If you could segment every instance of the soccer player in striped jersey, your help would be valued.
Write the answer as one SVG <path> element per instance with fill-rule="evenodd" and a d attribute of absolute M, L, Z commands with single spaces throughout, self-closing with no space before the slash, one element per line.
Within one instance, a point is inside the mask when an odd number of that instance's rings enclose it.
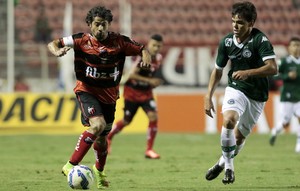
<path fill-rule="evenodd" d="M 300 37 L 292 37 L 289 42 L 288 46 L 288 50 L 289 54 L 281 59 L 279 65 L 279 75 L 275 78 L 283 80 L 283 85 L 281 88 L 280 101 L 281 113 L 279 122 L 277 126 L 273 127 L 271 134 L 270 143 L 273 146 L 275 142 L 277 135 L 284 129 L 288 127 L 292 117 L 294 114 L 297 118 L 300 125 L 300 86 L 299 88 L 300 80 Z M 300 153 L 300 127 L 298 124 L 297 135 L 297 139 L 296 143 L 295 152 Z"/>
<path fill-rule="evenodd" d="M 157 34 L 151 36 L 151 37 L 147 44 L 147 48 L 152 58 L 151 68 L 147 69 L 143 69 L 138 65 L 141 61 L 141 57 L 137 57 L 134 64 L 132 70 L 129 75 L 129 77 L 124 86 L 124 116 L 122 120 L 116 122 L 112 130 L 108 136 L 108 143 L 109 147 L 108 151 L 110 152 L 110 149 L 112 138 L 126 126 L 131 122 L 137 111 L 140 106 L 143 109 L 147 115 L 149 122 L 147 136 L 147 147 L 145 153 L 145 157 L 151 159 L 159 159 L 160 155 L 156 153 L 153 149 L 154 142 L 157 132 L 157 116 L 156 103 L 154 99 L 152 89 L 160 85 L 163 81 L 159 78 L 154 77 L 155 73 L 160 66 L 162 61 L 162 56 L 160 52 L 163 45 L 163 39 L 161 35 Z"/>
<path fill-rule="evenodd" d="M 88 128 L 80 135 L 74 151 L 68 162 L 63 166 L 62 171 L 64 175 L 68 175 L 68 173 L 73 166 L 78 165 L 91 147 L 93 146 L 96 158 L 95 164 L 92 168 L 96 178 L 98 188 L 108 187 L 109 183 L 106 179 L 104 171 L 107 155 L 107 136 L 111 129 L 115 114 L 116 101 L 119 97 L 119 85 L 126 56 L 136 56 L 140 55 L 143 58 L 139 65 L 143 68 L 149 68 L 151 63 L 151 56 L 144 46 L 134 41 L 128 37 L 108 30 L 113 18 L 111 11 L 101 6 L 96 6 L 88 12 L 85 20 L 91 31 L 90 33 L 80 33 L 54 40 L 48 44 L 48 48 L 52 54 L 58 57 L 65 55 L 70 48 L 73 48 L 75 53 L 74 66 L 77 81 L 74 89 L 81 112 L 81 116 L 82 124 Z"/>
<path fill-rule="evenodd" d="M 220 41 L 215 66 L 211 74 L 208 88 L 208 92 L 205 98 L 205 111 L 208 116 L 213 117 L 211 112 L 215 111 L 212 99 L 214 92 L 218 85 L 222 76 L 224 67 L 230 62 L 230 70 L 228 73 L 228 85 L 225 90 L 222 108 L 223 122 L 220 139 L 221 144 L 222 154 L 218 162 L 206 172 L 206 180 L 214 180 L 225 168 L 225 174 L 222 182 L 225 184 L 233 183 L 235 180 L 233 160 L 245 144 L 245 140 L 252 130 L 264 108 L 265 103 L 268 98 L 268 77 L 277 74 L 277 66 L 275 60 L 275 54 L 272 45 L 264 33 L 253 27 L 257 17 L 256 7 L 250 2 L 245 1 L 234 3 L 232 7 L 232 26 L 233 32 L 228 34 Z"/>

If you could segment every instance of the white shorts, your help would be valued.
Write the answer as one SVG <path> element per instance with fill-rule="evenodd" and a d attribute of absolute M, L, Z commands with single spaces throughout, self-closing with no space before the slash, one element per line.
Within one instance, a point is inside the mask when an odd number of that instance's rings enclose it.
<path fill-rule="evenodd" d="M 265 104 L 265 102 L 261 102 L 250 99 L 243 93 L 240 91 L 230 87 L 226 87 L 223 101 L 222 110 L 222 114 L 226 111 L 231 110 L 236 111 L 239 115 L 239 119 L 237 125 L 238 128 L 241 133 L 244 137 L 248 136 L 257 122 L 260 116 L 263 111 Z"/>
<path fill-rule="evenodd" d="M 292 116 L 294 115 L 299 118 L 300 118 L 300 102 L 280 102 L 280 111 L 281 121 L 280 119 L 281 124 L 288 124 L 291 120 Z"/>

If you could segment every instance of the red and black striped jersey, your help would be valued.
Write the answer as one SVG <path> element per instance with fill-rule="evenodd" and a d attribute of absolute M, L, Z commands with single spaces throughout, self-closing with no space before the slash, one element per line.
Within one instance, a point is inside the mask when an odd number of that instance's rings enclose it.
<path fill-rule="evenodd" d="M 148 83 L 144 81 L 137 80 L 129 78 L 126 82 L 124 88 L 124 98 L 128 100 L 133 101 L 142 102 L 150 99 L 153 98 L 153 93 L 152 91 L 153 87 Z M 156 55 L 152 57 L 152 60 L 150 69 L 146 69 L 140 68 L 139 72 L 138 74 L 145 77 L 149 77 L 152 78 L 157 70 L 160 68 L 162 61 L 162 55 L 160 54 L 156 54 Z M 139 63 L 141 62 L 141 58 L 142 57 L 138 56 L 135 61 L 133 67 L 139 67 Z"/>
<path fill-rule="evenodd" d="M 104 103 L 115 103 L 119 96 L 119 85 L 121 78 L 126 56 L 132 56 L 141 55 L 141 52 L 144 46 L 132 40 L 128 37 L 114 32 L 109 32 L 108 37 L 103 41 L 99 41 L 89 33 L 80 33 L 60 39 L 61 44 L 64 46 L 71 46 L 74 50 L 74 68 L 77 81 L 76 87 L 74 89 L 75 92 L 84 91 L 93 95 Z"/>

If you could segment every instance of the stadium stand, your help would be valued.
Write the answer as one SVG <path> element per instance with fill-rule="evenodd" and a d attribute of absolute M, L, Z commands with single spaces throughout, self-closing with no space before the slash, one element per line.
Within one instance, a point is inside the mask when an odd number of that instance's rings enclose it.
<path fill-rule="evenodd" d="M 132 16 L 132 37 L 138 41 L 145 42 L 149 36 L 154 33 L 161 33 L 164 37 L 166 46 L 200 46 L 202 45 L 215 46 L 223 35 L 231 31 L 230 9 L 234 0 L 209 0 L 211 1 L 201 0 L 126 0 L 131 4 Z M 63 36 L 63 17 L 66 0 L 19 0 L 15 8 L 17 39 L 20 44 L 37 44 L 35 37 L 36 20 L 40 17 L 42 11 L 46 16 L 51 33 L 49 37 L 54 38 Z M 258 19 L 255 25 L 268 35 L 273 44 L 285 44 L 292 34 L 299 34 L 300 28 L 299 0 L 252 0 L 258 8 Z M 73 23 L 73 33 L 78 32 L 89 31 L 84 21 L 87 11 L 92 7 L 96 5 L 103 5 L 111 9 L 114 15 L 114 20 L 110 29 L 119 32 L 120 13 L 119 0 L 102 1 L 90 0 L 72 0 L 73 6 L 73 17 L 75 20 Z M 30 57 L 37 54 L 38 48 L 32 48 L 22 53 Z M 55 65 L 56 61 L 51 59 L 50 53 L 49 56 L 51 64 Z M 30 62 L 28 66 L 36 66 L 37 62 Z"/>

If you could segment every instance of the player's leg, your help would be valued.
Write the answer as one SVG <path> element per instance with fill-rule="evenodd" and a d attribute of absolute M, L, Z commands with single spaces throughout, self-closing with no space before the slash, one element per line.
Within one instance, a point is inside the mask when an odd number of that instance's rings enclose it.
<path fill-rule="evenodd" d="M 235 150 L 236 148 L 236 139 L 234 131 L 234 127 L 235 127 L 239 118 L 239 114 L 236 111 L 230 110 L 223 112 L 223 126 L 221 132 L 221 141 L 222 155 L 224 159 L 225 176 L 222 181 L 225 184 L 233 183 L 235 179 L 234 174 L 234 165 L 233 163 Z"/>
<path fill-rule="evenodd" d="M 297 136 L 295 150 L 296 153 L 300 153 L 300 117 L 298 117 L 298 123 L 297 132 Z"/>
<path fill-rule="evenodd" d="M 81 118 L 83 126 L 88 126 L 88 129 L 83 132 L 79 137 L 73 153 L 71 157 L 68 162 L 64 165 L 62 169 L 62 173 L 66 176 L 71 169 L 71 168 L 81 162 L 81 161 L 88 151 L 100 132 L 102 132 L 105 127 L 106 124 L 104 118 L 102 114 L 100 105 L 97 99 L 93 97 L 93 96 L 89 94 L 84 92 L 81 92 L 76 94 L 79 104 L 82 118 Z"/>
<path fill-rule="evenodd" d="M 297 102 L 294 106 L 294 113 L 298 120 L 297 132 L 296 135 L 297 133 L 297 138 L 296 142 L 295 151 L 296 153 L 300 153 L 300 102 Z"/>
<path fill-rule="evenodd" d="M 95 176 L 96 182 L 98 188 L 108 187 L 109 185 L 109 183 L 107 179 L 106 180 L 106 175 L 104 172 L 104 167 L 106 163 L 107 155 L 107 137 L 102 135 L 96 139 L 96 140 L 93 145 L 93 147 L 96 159 L 95 166 L 94 164 L 92 169 L 93 171 Z"/>
<path fill-rule="evenodd" d="M 221 156 L 215 165 L 211 168 L 209 170 L 206 175 L 206 179 L 208 180 L 212 180 L 216 178 L 223 170 L 225 166 L 225 161 L 223 155 L 221 155 Z M 238 155 L 238 154 L 244 146 L 245 144 L 245 138 L 243 139 L 242 144 L 239 137 L 240 137 L 240 133 L 237 128 L 235 128 L 236 144 L 236 148 L 234 153 L 234 157 Z"/>
<path fill-rule="evenodd" d="M 101 107 L 103 112 L 104 120 L 105 118 L 106 125 L 103 131 L 99 133 L 93 145 L 94 152 L 96 159 L 95 164 L 93 167 L 93 171 L 95 175 L 97 187 L 99 188 L 108 187 L 110 183 L 106 180 L 106 176 L 104 172 L 104 169 L 106 162 L 108 152 L 107 151 L 108 147 L 107 140 L 107 136 L 111 130 L 113 121 L 114 121 L 115 111 L 115 104 L 105 104 L 101 103 Z"/>
<path fill-rule="evenodd" d="M 280 105 L 280 119 L 278 124 L 272 128 L 271 133 L 271 137 L 269 141 L 270 145 L 274 145 L 278 134 L 280 133 L 289 126 L 289 123 L 293 114 L 293 103 L 289 102 L 281 102 Z"/>
<path fill-rule="evenodd" d="M 153 149 L 154 144 L 157 133 L 158 127 L 157 129 L 158 118 L 157 114 L 156 103 L 154 99 L 151 99 L 143 103 L 142 104 L 141 106 L 147 115 L 149 123 L 148 125 L 147 136 L 147 146 L 145 154 L 145 157 L 151 159 L 159 159 L 160 157 L 160 155 L 156 153 Z"/>
<path fill-rule="evenodd" d="M 111 153 L 111 145 L 113 137 L 124 129 L 124 127 L 125 127 L 130 124 L 137 111 L 139 107 L 139 104 L 137 103 L 126 100 L 124 102 L 124 115 L 123 119 L 118 121 L 114 124 L 112 129 L 108 135 L 107 137 L 108 147 L 108 153 Z"/>

